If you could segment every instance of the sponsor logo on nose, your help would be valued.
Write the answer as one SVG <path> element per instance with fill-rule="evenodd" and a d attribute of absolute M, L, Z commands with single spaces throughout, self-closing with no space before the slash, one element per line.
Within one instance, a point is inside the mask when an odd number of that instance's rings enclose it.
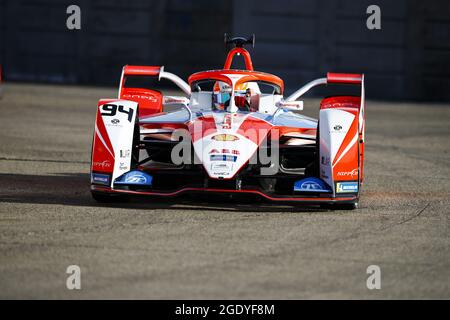
<path fill-rule="evenodd" d="M 220 134 L 212 137 L 212 140 L 219 141 L 235 141 L 240 139 L 237 136 L 229 134 Z"/>

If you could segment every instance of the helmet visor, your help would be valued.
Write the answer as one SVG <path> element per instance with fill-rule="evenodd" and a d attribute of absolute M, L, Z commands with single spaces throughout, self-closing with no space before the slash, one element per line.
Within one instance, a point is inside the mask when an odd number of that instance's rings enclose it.
<path fill-rule="evenodd" d="M 230 93 L 217 93 L 215 94 L 214 95 L 214 103 L 218 103 L 219 104 L 224 105 L 229 101 L 231 97 Z"/>

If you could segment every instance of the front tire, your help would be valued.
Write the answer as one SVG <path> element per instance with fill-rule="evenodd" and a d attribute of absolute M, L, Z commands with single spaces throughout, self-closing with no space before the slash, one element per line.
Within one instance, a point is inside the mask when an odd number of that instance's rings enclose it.
<path fill-rule="evenodd" d="M 129 197 L 128 195 L 118 194 L 105 193 L 92 191 L 91 193 L 94 200 L 101 203 L 114 203 L 127 202 L 129 201 Z"/>
<path fill-rule="evenodd" d="M 341 210 L 354 210 L 358 208 L 358 202 L 356 202 L 352 203 L 340 204 L 336 205 L 336 209 Z"/>
<path fill-rule="evenodd" d="M 322 209 L 331 210 L 353 210 L 357 209 L 359 205 L 358 202 L 359 201 L 356 201 L 352 203 L 344 203 L 338 204 L 340 203 L 334 204 L 320 204 L 320 208 Z"/>

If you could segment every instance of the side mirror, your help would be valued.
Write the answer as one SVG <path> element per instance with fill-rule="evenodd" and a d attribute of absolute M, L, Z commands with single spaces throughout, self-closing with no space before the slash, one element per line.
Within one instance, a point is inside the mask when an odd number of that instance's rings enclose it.
<path fill-rule="evenodd" d="M 283 101 L 280 101 L 275 105 L 279 108 L 285 109 L 293 111 L 299 111 L 303 110 L 303 101 L 287 101 L 281 100 Z"/>

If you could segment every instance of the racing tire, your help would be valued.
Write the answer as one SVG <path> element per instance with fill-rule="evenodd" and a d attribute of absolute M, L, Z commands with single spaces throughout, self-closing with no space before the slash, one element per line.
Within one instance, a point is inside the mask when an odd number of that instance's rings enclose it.
<path fill-rule="evenodd" d="M 320 204 L 320 208 L 322 209 L 331 210 L 354 210 L 358 208 L 358 203 L 357 201 L 353 203 L 335 204 Z"/>
<path fill-rule="evenodd" d="M 354 210 L 358 208 L 358 202 L 353 202 L 355 203 L 338 204 L 336 205 L 336 209 L 341 210 Z"/>
<path fill-rule="evenodd" d="M 114 203 L 127 202 L 129 201 L 129 197 L 128 195 L 118 194 L 113 194 L 97 192 L 92 191 L 91 193 L 94 200 L 101 203 Z"/>

